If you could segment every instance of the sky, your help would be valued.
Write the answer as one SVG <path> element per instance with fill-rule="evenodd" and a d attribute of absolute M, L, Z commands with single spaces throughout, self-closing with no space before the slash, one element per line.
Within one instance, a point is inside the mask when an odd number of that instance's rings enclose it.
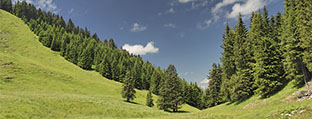
<path fill-rule="evenodd" d="M 117 46 L 127 50 L 131 53 L 140 55 L 145 61 L 149 61 L 157 67 L 159 66 L 165 70 L 169 64 L 174 64 L 177 69 L 179 76 L 190 82 L 196 82 L 202 86 L 207 86 L 208 81 L 207 77 L 213 63 L 220 63 L 222 48 L 222 35 L 227 21 L 233 29 L 237 20 L 238 14 L 241 13 L 246 24 L 248 27 L 250 15 L 253 11 L 257 11 L 266 5 L 270 15 L 274 15 L 279 11 L 283 12 L 283 0 L 24 0 L 46 11 L 50 11 L 56 14 L 63 16 L 66 21 L 71 18 L 75 24 L 81 27 L 86 27 L 93 33 L 97 33 L 101 40 L 113 38 Z"/>

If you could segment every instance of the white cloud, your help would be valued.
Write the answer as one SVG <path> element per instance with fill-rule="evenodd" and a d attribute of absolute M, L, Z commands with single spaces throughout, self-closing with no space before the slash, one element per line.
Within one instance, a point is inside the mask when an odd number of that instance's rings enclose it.
<path fill-rule="evenodd" d="M 243 17 L 245 16 L 249 16 L 252 12 L 262 8 L 263 6 L 267 4 L 270 0 L 223 0 L 215 5 L 211 10 L 211 12 L 213 16 L 212 21 L 213 19 L 213 22 L 217 21 L 220 17 L 221 16 L 226 16 L 226 18 L 233 19 L 237 18 L 240 12 Z M 232 5 L 232 9 L 229 11 L 222 9 L 223 7 L 231 5 Z"/>
<path fill-rule="evenodd" d="M 146 55 L 148 53 L 158 53 L 159 49 L 160 48 L 156 48 L 154 45 L 154 42 L 149 42 L 145 47 L 142 45 L 132 45 L 126 44 L 122 46 L 122 49 L 124 49 L 128 51 L 130 53 L 136 55 Z"/>
<path fill-rule="evenodd" d="M 212 8 L 212 13 L 217 14 L 215 13 L 221 12 L 222 9 L 221 8 L 228 5 L 232 4 L 236 2 L 240 1 L 242 0 L 223 0 L 223 1 L 216 4 L 215 7 Z"/>
<path fill-rule="evenodd" d="M 54 2 L 53 4 L 53 0 L 13 0 L 13 4 L 14 3 L 18 1 L 22 2 L 23 1 L 27 1 L 25 2 L 33 4 L 38 8 L 40 8 L 51 12 L 57 14 L 59 11 L 59 9 L 57 9 L 57 6 Z"/>
<path fill-rule="evenodd" d="M 145 26 L 139 25 L 138 23 L 134 23 L 131 29 L 129 30 L 132 32 L 137 32 L 146 30 L 148 28 Z"/>
<path fill-rule="evenodd" d="M 171 28 L 176 28 L 176 25 L 171 23 L 167 23 L 169 24 L 164 24 L 164 27 Z"/>
<path fill-rule="evenodd" d="M 257 10 L 261 8 L 265 5 L 266 5 L 266 0 L 248 0 L 247 2 L 240 4 L 242 3 L 237 3 L 233 5 L 232 10 L 227 16 L 229 18 L 236 18 L 240 15 L 238 14 L 241 13 L 241 15 L 245 16 L 246 15 L 250 15 L 252 12 Z"/>
<path fill-rule="evenodd" d="M 203 30 L 207 29 L 207 27 L 208 29 L 210 25 L 213 21 L 214 20 L 211 19 L 207 20 L 202 23 L 197 24 L 197 28 Z"/>
<path fill-rule="evenodd" d="M 206 78 L 204 79 L 199 83 L 202 84 L 209 84 L 210 80 L 211 79 Z"/>
<path fill-rule="evenodd" d="M 187 3 L 192 1 L 194 0 L 178 0 L 178 2 L 183 3 Z"/>

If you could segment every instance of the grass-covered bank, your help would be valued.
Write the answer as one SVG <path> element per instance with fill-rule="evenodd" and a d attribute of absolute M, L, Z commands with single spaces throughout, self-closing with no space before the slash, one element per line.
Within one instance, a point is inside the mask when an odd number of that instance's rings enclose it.
<path fill-rule="evenodd" d="M 144 105 L 147 91 L 141 91 L 137 90 L 135 104 L 127 103 L 121 97 L 121 84 L 104 78 L 99 74 L 93 71 L 86 71 L 67 61 L 56 52 L 54 52 L 42 45 L 37 38 L 21 20 L 2 10 L 0 12 L 0 80 L 0 118 L 95 118 L 99 117 L 116 118 L 148 117 L 153 116 L 168 115 L 168 113 L 156 109 L 156 107 L 150 108 Z M 181 110 L 192 112 L 198 110 L 185 104 Z M 158 96 L 154 96 L 155 100 Z"/>

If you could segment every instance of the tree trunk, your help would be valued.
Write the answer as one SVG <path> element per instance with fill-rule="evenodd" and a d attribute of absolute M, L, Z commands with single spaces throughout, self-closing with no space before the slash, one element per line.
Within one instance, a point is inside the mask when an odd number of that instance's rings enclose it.
<path fill-rule="evenodd" d="M 310 79 L 310 75 L 308 70 L 305 65 L 302 61 L 301 57 L 300 60 L 301 66 L 304 76 L 303 78 L 307 89 L 309 94 L 311 93 L 310 88 L 310 87 L 307 81 Z"/>

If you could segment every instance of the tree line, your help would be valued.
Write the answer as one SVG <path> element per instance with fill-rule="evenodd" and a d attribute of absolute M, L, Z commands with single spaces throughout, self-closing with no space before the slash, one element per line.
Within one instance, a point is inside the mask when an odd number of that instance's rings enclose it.
<path fill-rule="evenodd" d="M 292 81 L 296 87 L 308 86 L 307 81 L 311 80 L 312 72 L 312 0 L 285 0 L 284 5 L 284 12 L 283 14 L 279 12 L 274 16 L 269 16 L 265 6 L 262 11 L 253 12 L 250 19 L 249 30 L 246 27 L 242 19 L 241 15 L 239 15 L 238 21 L 233 30 L 227 23 L 223 37 L 223 42 L 222 46 L 223 50 L 221 59 L 222 65 L 213 64 L 209 77 L 210 81 L 209 86 L 205 91 L 204 98 L 207 107 L 209 107 L 226 102 L 231 102 L 240 101 L 248 98 L 253 95 L 258 95 L 262 98 L 266 98 L 272 95 L 278 91 L 289 82 Z"/>
<path fill-rule="evenodd" d="M 125 92 L 121 92 L 123 97 L 127 98 L 127 101 L 134 99 L 135 90 L 132 88 L 136 88 L 142 90 L 148 90 L 152 93 L 160 96 L 164 98 L 170 93 L 178 99 L 173 107 L 170 103 L 168 106 L 168 100 L 164 99 L 161 101 L 164 105 L 158 108 L 165 110 L 173 109 L 170 111 L 178 111 L 180 104 L 187 103 L 198 108 L 201 107 L 199 102 L 195 99 L 187 97 L 196 94 L 201 94 L 202 92 L 197 84 L 193 83 L 190 84 L 178 77 L 175 67 L 170 64 L 167 70 L 163 70 L 159 67 L 156 67 L 148 61 L 145 62 L 139 55 L 130 54 L 125 50 L 117 48 L 117 47 L 113 39 L 105 40 L 101 41 L 96 33 L 92 34 L 87 28 L 82 28 L 75 25 L 70 18 L 66 23 L 63 17 L 48 11 L 44 11 L 40 8 L 37 9 L 35 6 L 25 1 L 17 1 L 13 6 L 11 0 L 0 0 L 0 8 L 9 12 L 22 19 L 39 38 L 39 41 L 45 46 L 57 52 L 68 61 L 86 70 L 94 70 L 100 73 L 103 77 L 120 82 L 124 82 L 124 88 Z M 176 87 L 173 89 L 166 89 L 165 86 L 169 88 Z"/>

